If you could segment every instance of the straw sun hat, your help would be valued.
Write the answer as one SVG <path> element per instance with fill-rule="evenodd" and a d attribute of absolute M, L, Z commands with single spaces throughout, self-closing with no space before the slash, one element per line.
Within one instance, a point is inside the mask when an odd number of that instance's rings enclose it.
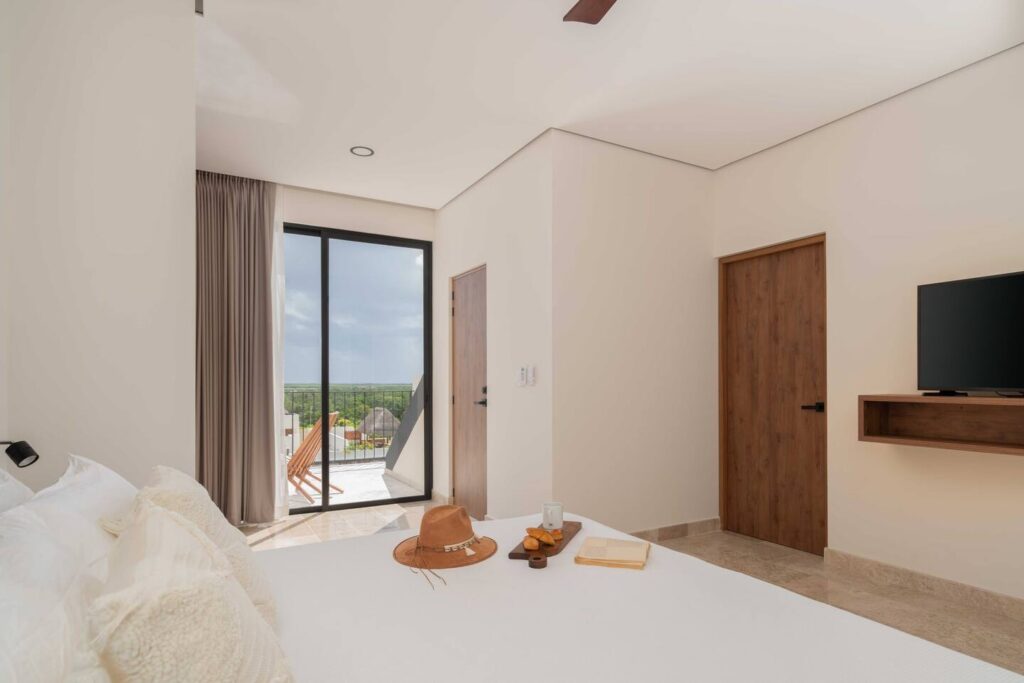
<path fill-rule="evenodd" d="M 449 569 L 475 564 L 487 559 L 496 552 L 497 544 L 492 538 L 476 536 L 465 508 L 453 505 L 444 505 L 427 510 L 422 519 L 419 535 L 408 539 L 396 546 L 393 552 L 394 559 L 401 564 L 420 570 Z"/>

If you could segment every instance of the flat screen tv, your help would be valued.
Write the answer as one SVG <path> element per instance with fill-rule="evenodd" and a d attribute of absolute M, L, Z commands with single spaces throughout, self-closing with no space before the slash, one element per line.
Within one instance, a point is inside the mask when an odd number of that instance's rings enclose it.
<path fill-rule="evenodd" d="M 918 389 L 945 392 L 970 390 L 1004 392 L 1024 392 L 1024 272 L 924 285 L 918 287 Z"/>

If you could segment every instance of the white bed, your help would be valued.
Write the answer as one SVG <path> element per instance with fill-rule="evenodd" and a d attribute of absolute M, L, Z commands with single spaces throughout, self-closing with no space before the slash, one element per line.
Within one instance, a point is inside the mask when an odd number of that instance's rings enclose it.
<path fill-rule="evenodd" d="M 425 579 L 391 560 L 392 547 L 415 530 L 261 552 L 256 555 L 269 576 L 278 608 L 278 632 L 299 683 L 391 681 L 746 681 L 969 682 L 1024 681 L 1024 677 L 794 593 L 656 545 L 644 572 L 575 565 L 572 558 L 585 535 L 626 536 L 596 522 L 569 515 L 585 524 L 580 535 L 543 571 L 506 558 L 508 550 L 521 540 L 525 526 L 537 524 L 536 516 L 474 524 L 478 534 L 493 537 L 500 547 L 494 557 L 478 565 L 440 572 L 448 582 L 431 589 Z"/>

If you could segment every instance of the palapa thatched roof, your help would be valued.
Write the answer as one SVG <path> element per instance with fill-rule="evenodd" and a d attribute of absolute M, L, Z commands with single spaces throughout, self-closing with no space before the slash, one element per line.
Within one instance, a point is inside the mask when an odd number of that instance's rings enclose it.
<path fill-rule="evenodd" d="M 371 435 L 386 436 L 391 437 L 396 433 L 400 422 L 389 410 L 383 407 L 375 407 L 370 410 L 360 423 L 358 429 L 364 434 Z"/>

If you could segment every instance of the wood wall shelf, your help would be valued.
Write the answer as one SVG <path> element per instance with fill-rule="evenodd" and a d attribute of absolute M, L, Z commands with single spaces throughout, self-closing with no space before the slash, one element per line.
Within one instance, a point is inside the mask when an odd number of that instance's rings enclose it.
<path fill-rule="evenodd" d="M 992 397 L 928 397 L 917 395 L 860 395 L 859 400 L 859 440 L 863 441 L 1002 454 L 1024 455 L 1024 399 Z"/>

